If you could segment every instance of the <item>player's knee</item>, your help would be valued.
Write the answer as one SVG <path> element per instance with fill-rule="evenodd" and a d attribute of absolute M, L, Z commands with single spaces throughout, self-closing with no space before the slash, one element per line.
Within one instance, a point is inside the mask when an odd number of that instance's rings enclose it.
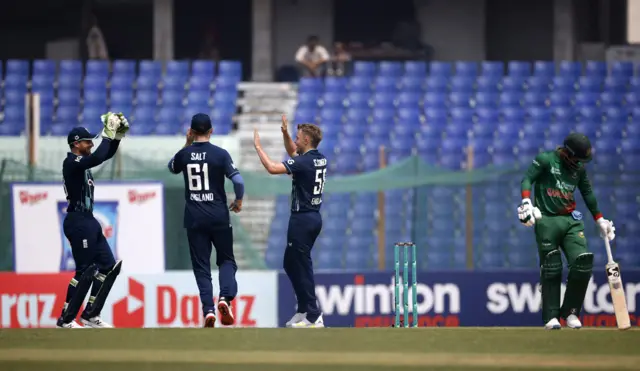
<path fill-rule="evenodd" d="M 579 272 L 585 274 L 591 275 L 593 269 L 593 265 L 594 257 L 592 253 L 583 253 L 578 255 L 571 266 L 569 271 L 575 272 Z"/>
<path fill-rule="evenodd" d="M 543 278 L 552 278 L 554 279 L 561 276 L 562 272 L 562 262 L 560 250 L 556 249 L 551 251 L 544 256 L 541 269 Z"/>

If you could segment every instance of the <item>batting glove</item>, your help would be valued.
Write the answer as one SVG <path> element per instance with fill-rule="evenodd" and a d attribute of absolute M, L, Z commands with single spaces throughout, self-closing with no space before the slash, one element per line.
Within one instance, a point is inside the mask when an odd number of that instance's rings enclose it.
<path fill-rule="evenodd" d="M 601 217 L 596 222 L 600 231 L 600 237 L 604 239 L 605 238 L 606 238 L 610 241 L 614 240 L 615 236 L 615 228 L 612 221 L 608 220 L 605 219 Z"/>
<path fill-rule="evenodd" d="M 524 225 L 528 227 L 535 225 L 536 219 L 541 219 L 541 212 L 537 207 L 533 207 L 531 200 L 529 198 L 525 198 L 520 205 L 517 210 L 519 221 Z"/>
<path fill-rule="evenodd" d="M 107 138 L 113 140 L 116 138 L 117 131 L 121 124 L 121 120 L 119 116 L 111 112 L 101 115 L 101 119 L 103 124 L 102 138 Z"/>

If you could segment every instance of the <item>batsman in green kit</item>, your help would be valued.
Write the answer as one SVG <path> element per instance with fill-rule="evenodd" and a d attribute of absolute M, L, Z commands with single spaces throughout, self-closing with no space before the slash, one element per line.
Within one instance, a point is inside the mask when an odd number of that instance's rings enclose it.
<path fill-rule="evenodd" d="M 593 254 L 588 251 L 584 231 L 583 214 L 576 209 L 575 194 L 578 189 L 599 228 L 601 237 L 611 240 L 615 238 L 615 229 L 611 221 L 604 219 L 600 210 L 584 165 L 592 159 L 590 141 L 584 134 L 572 133 L 564 141 L 564 145 L 555 150 L 538 154 L 527 171 L 521 183 L 522 202 L 518 209 L 519 221 L 526 226 L 534 226 L 541 268 L 540 279 L 542 295 L 542 317 L 546 329 L 561 329 L 560 318 L 566 319 L 567 326 L 576 329 L 582 327 L 579 317 L 593 267 Z M 564 298 L 561 303 L 562 264 L 561 251 L 565 255 L 569 270 Z M 532 186 L 534 190 L 534 203 L 530 198 Z"/>

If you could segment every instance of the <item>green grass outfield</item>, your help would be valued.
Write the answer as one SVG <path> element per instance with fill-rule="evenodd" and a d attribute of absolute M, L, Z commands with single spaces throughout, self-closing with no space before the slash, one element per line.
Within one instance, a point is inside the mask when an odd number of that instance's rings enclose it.
<path fill-rule="evenodd" d="M 73 330 L 53 329 L 0 330 L 0 371 L 38 370 L 53 371 L 58 370 L 85 369 L 90 365 L 91 370 L 147 370 L 160 371 L 215 370 L 217 365 L 223 365 L 225 371 L 246 370 L 273 371 L 364 370 L 465 370 L 476 369 L 531 370 L 535 369 L 556 370 L 623 370 L 640 369 L 640 330 L 594 329 L 546 331 L 540 328 L 430 328 L 408 329 L 378 328 L 330 328 L 326 329 L 84 329 Z"/>

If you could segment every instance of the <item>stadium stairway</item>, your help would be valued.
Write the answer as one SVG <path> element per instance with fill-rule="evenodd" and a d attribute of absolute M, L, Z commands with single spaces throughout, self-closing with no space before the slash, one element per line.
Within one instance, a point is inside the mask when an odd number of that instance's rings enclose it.
<path fill-rule="evenodd" d="M 263 147 L 272 159 L 278 160 L 284 157 L 284 152 L 280 128 L 281 124 L 281 114 L 285 113 L 291 118 L 297 99 L 297 91 L 296 86 L 289 84 L 255 83 L 243 83 L 237 85 L 241 96 L 237 102 L 240 113 L 237 118 L 238 128 L 237 135 L 240 141 L 240 153 L 242 161 L 242 168 L 249 171 L 255 171 L 266 174 L 264 169 L 258 158 L 253 145 L 253 132 L 254 128 L 258 129 Z M 271 196 L 258 198 L 245 195 L 244 210 L 238 216 L 244 229 L 250 232 L 250 237 L 252 245 L 259 250 L 262 256 L 265 250 L 271 222 L 275 214 L 275 197 Z M 240 266 L 244 257 L 239 257 Z"/>

